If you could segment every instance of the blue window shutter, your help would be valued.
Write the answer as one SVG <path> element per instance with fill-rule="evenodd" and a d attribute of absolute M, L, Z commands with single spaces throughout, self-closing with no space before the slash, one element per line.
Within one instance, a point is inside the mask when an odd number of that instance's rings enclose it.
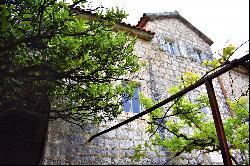
<path fill-rule="evenodd" d="M 172 54 L 176 54 L 175 49 L 174 43 L 170 43 Z"/>
<path fill-rule="evenodd" d="M 169 52 L 172 56 L 173 52 L 172 46 L 170 42 L 168 42 L 169 50 Z"/>
<path fill-rule="evenodd" d="M 166 50 L 171 54 L 170 49 L 168 41 L 165 46 L 166 46 Z"/>
<path fill-rule="evenodd" d="M 198 52 L 196 50 L 194 53 L 196 61 L 197 62 L 201 63 L 200 58 L 200 56 Z"/>
<path fill-rule="evenodd" d="M 171 42 L 167 42 L 166 44 L 167 50 L 171 55 L 176 54 L 175 46 L 174 43 Z"/>
<path fill-rule="evenodd" d="M 214 60 L 212 52 L 211 54 L 206 54 L 208 60 L 213 61 Z"/>
<path fill-rule="evenodd" d="M 200 56 L 201 58 L 201 62 L 202 62 L 207 58 L 204 56 L 207 56 L 203 53 L 199 54 L 202 56 Z"/>
<path fill-rule="evenodd" d="M 140 108 L 139 95 L 139 87 L 135 88 L 135 90 L 132 100 L 133 113 L 139 113 L 140 112 Z"/>
<path fill-rule="evenodd" d="M 182 41 L 178 41 L 179 49 L 181 57 L 182 56 L 186 58 L 188 55 L 187 56 L 186 46 Z"/>
<path fill-rule="evenodd" d="M 199 63 L 202 63 L 203 59 L 202 61 L 202 57 L 201 53 L 198 54 L 199 58 Z"/>
<path fill-rule="evenodd" d="M 125 112 L 130 112 L 130 104 L 128 99 L 128 95 L 124 94 L 122 96 L 123 108 Z"/>

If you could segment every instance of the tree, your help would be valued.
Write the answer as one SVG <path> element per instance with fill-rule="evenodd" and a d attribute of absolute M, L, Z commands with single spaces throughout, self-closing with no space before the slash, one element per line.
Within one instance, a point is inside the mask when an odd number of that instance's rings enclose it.
<path fill-rule="evenodd" d="M 38 113 L 44 116 L 48 119 L 62 119 L 68 122 L 81 126 L 91 123 L 98 123 L 104 120 L 110 120 L 116 117 L 121 111 L 120 106 L 122 103 L 121 97 L 124 93 L 129 94 L 128 99 L 132 95 L 135 84 L 124 76 L 138 71 L 141 65 L 137 57 L 133 52 L 133 48 L 135 41 L 124 32 L 114 32 L 115 24 L 127 16 L 124 11 L 117 9 L 110 9 L 105 12 L 95 10 L 96 14 L 94 19 L 87 19 L 74 12 L 76 7 L 83 7 L 87 12 L 86 1 L 82 0 L 76 1 L 70 6 L 63 1 L 49 0 L 36 0 L 32 1 L 22 0 L 17 1 L 5 0 L 1 6 L 0 37 L 0 115 L 5 114 L 11 111 L 17 111 L 27 113 Z M 49 112 L 44 112 L 38 108 L 45 104 L 48 105 Z M 124 81 L 128 81 L 124 86 Z"/>
<path fill-rule="evenodd" d="M 135 149 L 135 155 L 132 157 L 136 160 L 145 157 L 147 149 L 153 150 L 157 153 L 156 147 L 161 146 L 174 154 L 173 157 L 177 157 L 184 152 L 189 153 L 193 150 L 204 150 L 206 153 L 220 150 L 220 146 L 213 119 L 207 112 L 210 107 L 208 97 L 206 93 L 201 93 L 194 99 L 190 99 L 187 94 L 175 100 L 170 103 L 171 106 L 166 110 L 159 108 L 150 113 L 147 131 L 151 136 L 150 141 L 139 145 Z M 249 150 L 249 102 L 245 96 L 243 96 L 233 101 L 228 99 L 228 102 L 235 115 L 223 119 L 223 123 L 225 132 L 229 146 L 232 160 L 237 164 L 249 164 L 249 160 L 248 156 Z M 171 95 L 175 94 L 180 91 L 193 84 L 200 79 L 200 75 L 189 72 L 183 74 L 179 79 L 179 84 L 171 87 L 167 92 Z M 235 51 L 235 46 L 230 45 L 223 49 L 222 59 L 210 61 L 207 60 L 202 64 L 212 66 L 212 71 L 217 70 L 222 66 L 221 63 L 225 63 Z M 140 100 L 146 109 L 151 108 L 155 103 L 150 99 L 141 94 Z M 165 134 L 161 133 L 160 129 L 165 131 Z M 233 154 L 235 151 L 240 158 Z M 185 132 L 191 130 L 190 132 Z"/>

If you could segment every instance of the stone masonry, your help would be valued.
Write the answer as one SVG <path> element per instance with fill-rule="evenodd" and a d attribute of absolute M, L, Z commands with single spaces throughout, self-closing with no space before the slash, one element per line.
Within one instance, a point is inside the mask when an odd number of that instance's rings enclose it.
<path fill-rule="evenodd" d="M 212 164 L 221 164 L 221 159 L 215 160 L 210 158 L 211 155 L 205 154 L 201 151 L 195 151 L 190 154 L 183 154 L 174 160 L 169 160 L 167 152 L 161 149 L 158 157 L 154 152 L 147 151 L 147 157 L 137 162 L 134 161 L 130 158 L 133 156 L 135 146 L 148 140 L 149 136 L 144 132 L 147 125 L 147 116 L 136 120 L 132 122 L 95 139 L 89 143 L 85 141 L 93 134 L 104 130 L 128 118 L 133 116 L 133 113 L 127 113 L 123 112 L 117 120 L 95 126 L 87 126 L 85 132 L 79 128 L 61 121 L 50 122 L 49 124 L 47 140 L 44 153 L 44 159 L 42 164 L 94 164 L 113 164 L 117 165 L 126 164 L 179 164 L 183 165 Z M 157 18 L 157 17 L 145 23 L 144 29 L 155 32 L 154 38 L 150 41 L 142 39 L 138 39 L 134 49 L 135 53 L 147 64 L 140 72 L 136 81 L 141 82 L 141 92 L 150 97 L 155 101 L 169 97 L 167 90 L 173 85 L 178 83 L 176 78 L 183 73 L 188 71 L 200 74 L 202 76 L 208 69 L 200 65 L 202 60 L 207 59 L 211 59 L 211 52 L 210 45 L 181 20 L 177 18 Z M 227 73 L 220 77 L 225 84 L 226 89 L 230 90 L 231 87 L 236 90 L 237 96 L 242 93 L 240 90 L 242 86 L 248 88 L 249 76 L 232 71 L 231 74 L 238 79 L 237 83 L 232 86 L 229 85 L 230 80 Z M 213 82 L 222 117 L 229 116 L 226 103 L 225 96 L 222 91 L 220 84 L 216 78 Z M 166 47 L 166 40 L 173 43 L 176 51 L 174 55 L 169 53 Z M 190 99 L 200 92 L 207 92 L 204 85 L 189 93 Z M 194 50 L 199 50 L 201 60 L 193 54 Z"/>

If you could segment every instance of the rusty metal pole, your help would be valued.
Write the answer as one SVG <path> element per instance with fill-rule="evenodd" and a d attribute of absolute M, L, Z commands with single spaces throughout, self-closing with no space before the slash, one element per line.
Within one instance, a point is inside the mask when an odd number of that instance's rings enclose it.
<path fill-rule="evenodd" d="M 218 105 L 215 94 L 212 82 L 212 79 L 205 81 L 205 83 L 206 87 L 210 103 L 211 108 L 214 121 L 216 129 L 217 135 L 219 139 L 220 146 L 223 160 L 225 166 L 226 165 L 232 165 L 232 163 L 228 146 L 227 141 L 224 130 L 220 114 Z"/>

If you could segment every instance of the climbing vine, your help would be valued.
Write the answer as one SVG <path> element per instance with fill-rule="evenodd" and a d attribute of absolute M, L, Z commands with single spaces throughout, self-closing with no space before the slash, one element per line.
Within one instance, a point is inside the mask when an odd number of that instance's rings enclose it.
<path fill-rule="evenodd" d="M 146 151 L 148 150 L 155 151 L 158 155 L 157 147 L 161 146 L 168 150 L 173 156 L 171 157 L 176 157 L 183 153 L 189 153 L 193 150 L 202 150 L 206 153 L 220 150 L 220 147 L 213 119 L 211 115 L 210 107 L 208 97 L 206 93 L 200 92 L 195 99 L 190 99 L 188 94 L 174 100 L 167 109 L 158 108 L 149 114 L 148 126 L 146 131 L 150 134 L 150 141 L 139 145 L 135 149 L 135 153 L 133 157 L 134 160 L 139 160 L 146 156 Z M 223 119 L 223 124 L 231 155 L 231 157 L 235 164 L 249 164 L 249 160 L 248 156 L 249 150 L 249 101 L 246 96 L 242 96 L 234 100 L 226 99 L 230 107 L 236 116 L 230 116 Z M 189 86 L 199 80 L 201 76 L 190 72 L 187 72 L 177 79 L 181 82 L 177 85 L 173 86 L 168 90 L 168 94 L 173 95 Z M 203 62 L 203 65 L 212 67 L 212 72 L 218 69 L 226 63 L 235 50 L 234 46 L 230 45 L 223 49 L 222 57 L 221 61 L 216 59 L 212 61 L 207 60 Z M 152 107 L 155 103 L 150 99 L 141 94 L 140 99 L 146 109 Z"/>

